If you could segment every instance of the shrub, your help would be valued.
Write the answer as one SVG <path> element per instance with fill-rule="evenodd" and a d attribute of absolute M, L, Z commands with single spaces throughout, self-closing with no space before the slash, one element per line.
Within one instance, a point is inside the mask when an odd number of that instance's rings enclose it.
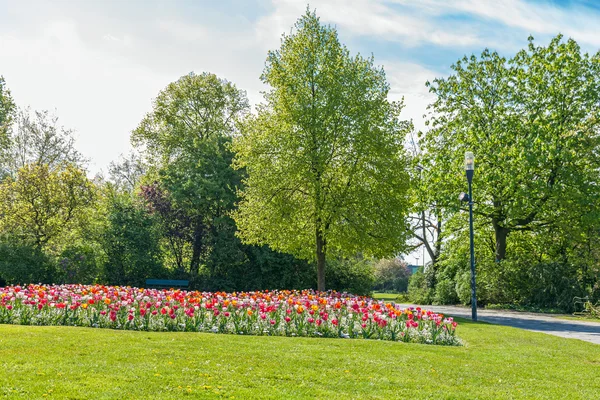
<path fill-rule="evenodd" d="M 266 246 L 244 245 L 235 235 L 235 224 L 229 230 L 221 229 L 213 242 L 212 249 L 205 266 L 201 271 L 198 288 L 209 291 L 242 291 L 305 288 L 316 287 L 315 277 L 316 273 L 314 266 L 307 261 L 298 259 L 291 255 L 275 251 Z"/>
<path fill-rule="evenodd" d="M 435 294 L 433 302 L 436 304 L 455 304 L 458 302 L 458 298 L 457 294 L 455 290 L 455 284 L 452 280 L 448 279 L 441 279 L 437 284 L 435 290 Z"/>
<path fill-rule="evenodd" d="M 409 280 L 408 291 L 408 295 L 411 302 L 418 304 L 431 304 L 434 296 L 434 289 L 429 288 L 427 285 L 427 280 L 425 275 L 421 269 L 413 274 Z"/>
<path fill-rule="evenodd" d="M 15 240 L 9 239 L 0 243 L 0 275 L 7 283 L 14 284 L 19 284 L 35 282 L 42 283 L 48 283 L 52 282 L 55 271 L 55 265 L 53 259 L 36 246 L 20 243 Z"/>
<path fill-rule="evenodd" d="M 370 295 L 375 282 L 375 278 L 371 262 L 361 257 L 349 259 L 340 259 L 328 260 L 326 271 L 326 284 L 327 288 L 339 291 L 346 291 L 358 295 Z"/>
<path fill-rule="evenodd" d="M 106 255 L 106 259 L 103 270 L 103 280 L 110 284 L 132 285 L 143 286 L 147 278 L 163 278 L 168 276 L 167 270 L 163 267 L 161 250 L 159 242 L 160 238 L 160 233 L 157 223 L 151 215 L 128 194 L 116 194 L 109 198 L 107 210 L 107 225 L 102 236 L 102 245 Z"/>
<path fill-rule="evenodd" d="M 408 282 L 410 273 L 405 262 L 396 258 L 391 259 L 381 259 L 374 264 L 375 290 L 390 292 L 391 291 L 400 293 L 401 292 L 406 292 L 408 288 Z"/>
<path fill-rule="evenodd" d="M 471 303 L 471 276 L 469 270 L 464 272 L 460 273 L 456 276 L 456 282 L 455 289 L 459 300 L 463 305 L 467 305 Z"/>
<path fill-rule="evenodd" d="M 534 264 L 528 272 L 529 280 L 530 284 L 524 294 L 524 303 L 527 305 L 533 305 L 544 308 L 550 308 L 557 307 L 568 312 L 572 312 L 574 305 L 573 301 L 575 297 L 582 296 L 584 292 L 578 281 L 576 268 L 568 263 L 551 262 Z"/>
<path fill-rule="evenodd" d="M 55 283 L 75 283 L 90 284 L 95 282 L 101 269 L 100 261 L 97 254 L 98 250 L 89 245 L 83 244 L 77 244 L 73 245 L 68 245 L 60 254 L 56 263 L 56 271 L 54 279 Z"/>

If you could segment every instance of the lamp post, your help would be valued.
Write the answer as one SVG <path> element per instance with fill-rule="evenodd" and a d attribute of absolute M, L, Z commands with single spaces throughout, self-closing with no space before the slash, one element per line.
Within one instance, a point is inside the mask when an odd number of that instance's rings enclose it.
<path fill-rule="evenodd" d="M 472 321 L 477 321 L 477 308 L 476 285 L 475 265 L 474 246 L 473 210 L 472 181 L 474 173 L 474 156 L 472 152 L 465 152 L 465 168 L 468 185 L 469 218 L 470 242 L 470 255 L 471 277 L 471 295 L 472 317 Z"/>
<path fill-rule="evenodd" d="M 423 265 L 423 271 L 425 271 L 425 254 L 426 246 L 425 241 L 427 240 L 425 220 L 425 211 L 424 208 L 421 212 L 421 218 L 423 241 L 423 259 L 422 257 L 423 262 L 422 267 Z M 421 182 L 422 180 L 422 175 L 424 169 L 425 169 L 422 165 L 417 165 L 416 169 L 419 171 L 419 178 Z M 418 263 L 418 257 L 417 259 L 417 265 Z"/>
<path fill-rule="evenodd" d="M 472 181 L 474 173 L 474 156 L 472 152 L 465 152 L 465 168 L 468 185 L 468 194 L 461 193 L 459 197 L 460 200 L 469 203 L 469 216 L 470 238 L 470 255 L 471 277 L 471 294 L 472 316 L 472 321 L 477 321 L 477 309 L 476 286 L 475 266 L 474 247 L 473 211 Z"/>

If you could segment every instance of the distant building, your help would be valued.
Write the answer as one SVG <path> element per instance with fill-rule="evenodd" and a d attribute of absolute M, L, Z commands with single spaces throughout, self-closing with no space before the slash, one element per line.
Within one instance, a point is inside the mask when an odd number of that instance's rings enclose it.
<path fill-rule="evenodd" d="M 411 275 L 418 271 L 421 266 L 417 265 L 409 265 L 411 264 L 407 265 L 408 270 L 410 271 L 410 275 Z"/>

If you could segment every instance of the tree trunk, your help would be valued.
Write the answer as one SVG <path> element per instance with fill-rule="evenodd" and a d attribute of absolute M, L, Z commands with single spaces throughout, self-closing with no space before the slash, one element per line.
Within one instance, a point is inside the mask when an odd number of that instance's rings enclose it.
<path fill-rule="evenodd" d="M 167 239 L 168 239 L 171 250 L 175 258 L 176 264 L 176 269 L 178 277 L 185 277 L 185 267 L 182 254 L 181 247 L 177 243 L 175 238 L 171 235 L 167 235 Z"/>
<path fill-rule="evenodd" d="M 431 267 L 435 268 L 441 249 L 441 239 L 440 234 L 442 225 L 440 217 L 436 215 L 435 218 L 437 219 L 436 228 L 436 233 L 432 237 L 432 243 L 430 243 L 427 237 L 427 233 L 426 226 L 427 220 L 425 216 L 425 212 L 423 210 L 421 213 L 422 235 L 422 242 L 430 258 L 431 262 L 430 261 Z M 425 265 L 425 259 L 423 259 L 423 265 Z"/>
<path fill-rule="evenodd" d="M 434 254 L 432 258 L 432 264 L 434 267 L 437 263 L 437 259 L 438 261 L 441 251 L 442 242 L 441 235 L 442 225 L 441 216 L 436 214 L 437 224 L 436 238 L 435 243 Z"/>
<path fill-rule="evenodd" d="M 496 250 L 495 259 L 497 263 L 505 259 L 506 255 L 507 238 L 509 231 L 507 228 L 499 226 L 497 222 L 493 222 L 493 225 L 495 233 Z"/>
<path fill-rule="evenodd" d="M 317 227 L 316 234 L 316 247 L 317 265 L 318 283 L 317 287 L 318 291 L 325 291 L 325 276 L 326 254 L 326 242 L 323 236 L 323 232 Z"/>
<path fill-rule="evenodd" d="M 426 220 L 425 216 L 425 212 L 424 209 L 421 213 L 422 221 L 421 220 L 422 226 L 422 234 L 424 242 L 424 244 L 433 262 L 433 253 L 428 241 L 427 237 Z M 425 256 L 423 253 L 423 258 L 422 263 L 423 261 L 423 265 L 425 268 Z"/>

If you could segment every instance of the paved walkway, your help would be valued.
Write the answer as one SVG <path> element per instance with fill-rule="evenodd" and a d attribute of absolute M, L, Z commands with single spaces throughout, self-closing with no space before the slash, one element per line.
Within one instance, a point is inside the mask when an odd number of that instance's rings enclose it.
<path fill-rule="evenodd" d="M 540 332 L 562 337 L 582 340 L 600 345 L 600 323 L 581 321 L 564 320 L 551 315 L 545 314 L 528 313 L 512 311 L 488 310 L 484 310 L 478 309 L 478 320 L 496 324 L 510 326 L 532 331 Z M 422 307 L 449 316 L 453 316 L 471 319 L 471 309 L 462 307 L 452 306 L 424 306 Z"/>

